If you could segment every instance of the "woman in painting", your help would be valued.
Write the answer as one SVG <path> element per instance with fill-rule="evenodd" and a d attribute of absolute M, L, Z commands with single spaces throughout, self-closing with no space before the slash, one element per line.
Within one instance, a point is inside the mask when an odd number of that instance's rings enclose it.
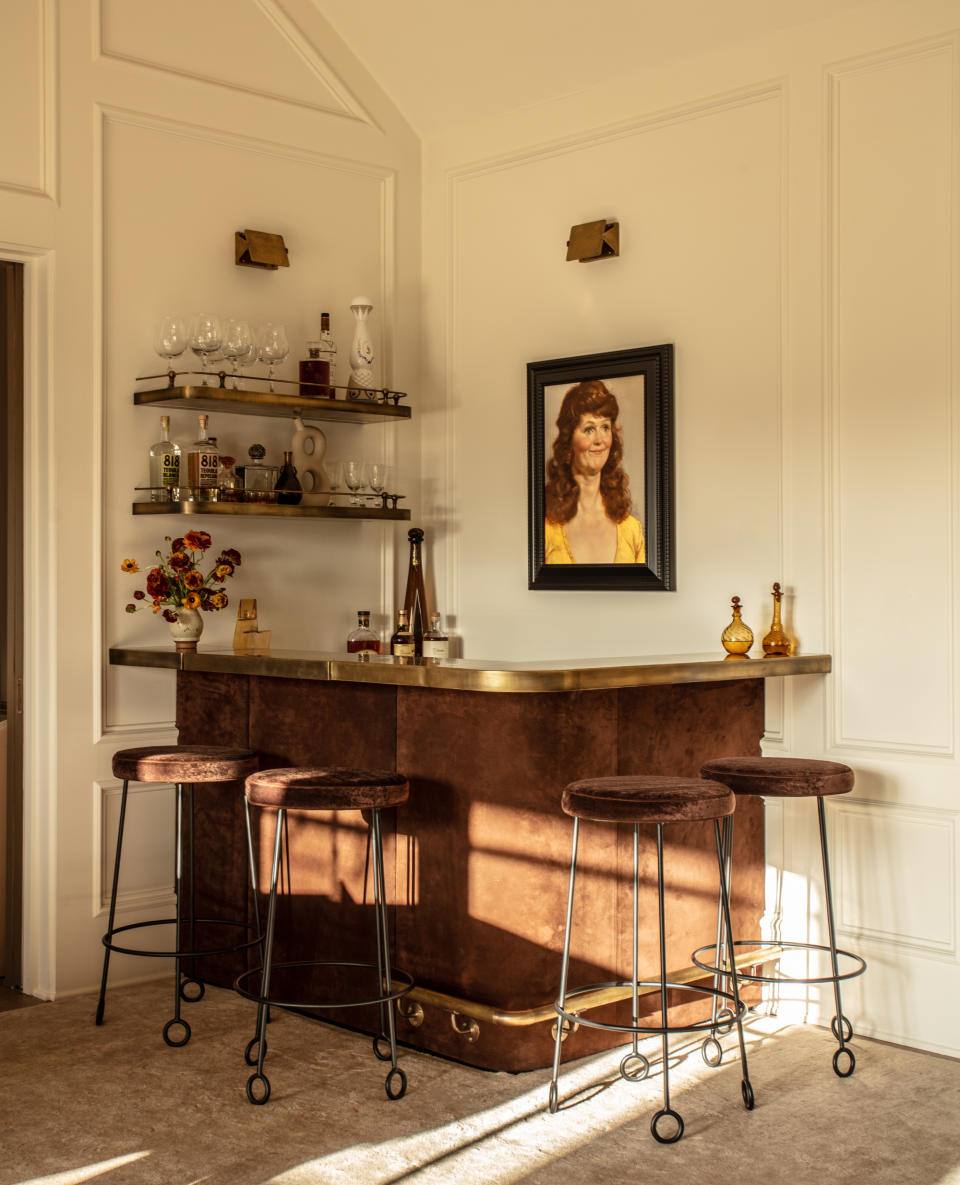
<path fill-rule="evenodd" d="M 600 380 L 588 380 L 571 387 L 564 396 L 556 422 L 558 431 L 547 466 L 545 492 L 545 564 L 580 564 L 645 563 L 645 543 L 641 524 L 630 512 L 632 505 L 628 477 L 621 467 L 623 444 L 618 424 L 619 408 L 615 395 Z"/>

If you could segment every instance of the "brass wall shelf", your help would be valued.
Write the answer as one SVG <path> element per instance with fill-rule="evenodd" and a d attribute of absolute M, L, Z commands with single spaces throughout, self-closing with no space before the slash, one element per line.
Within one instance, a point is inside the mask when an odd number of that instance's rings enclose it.
<path fill-rule="evenodd" d="M 174 503 L 134 502 L 132 508 L 133 515 L 197 515 L 336 519 L 409 521 L 411 514 L 410 509 L 369 507 L 284 505 L 264 503 L 179 502 Z"/>
<path fill-rule="evenodd" d="M 412 410 L 407 406 L 384 401 L 352 400 L 345 398 L 334 399 L 302 396 L 294 383 L 291 393 L 234 389 L 224 386 L 187 385 L 165 387 L 134 392 L 134 405 L 201 412 L 224 413 L 287 418 L 299 413 L 304 420 L 361 424 L 394 420 L 410 420 Z M 378 394 L 401 397 L 401 393 L 384 392 Z"/>

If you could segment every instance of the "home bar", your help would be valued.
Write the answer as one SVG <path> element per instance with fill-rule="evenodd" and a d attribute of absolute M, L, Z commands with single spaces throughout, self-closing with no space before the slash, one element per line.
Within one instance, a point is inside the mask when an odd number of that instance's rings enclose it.
<path fill-rule="evenodd" d="M 764 728 L 765 680 L 825 674 L 832 667 L 829 655 L 770 656 L 753 660 L 691 655 L 565 662 L 401 661 L 286 650 L 259 652 L 202 647 L 178 654 L 170 648 L 113 648 L 113 665 L 176 669 L 179 743 L 234 746 L 258 753 L 262 768 L 336 766 L 398 770 L 410 781 L 409 798 L 386 825 L 385 866 L 396 964 L 414 977 L 415 989 L 397 1003 L 399 1037 L 405 1043 L 487 1069 L 518 1071 L 549 1065 L 570 849 L 570 821 L 559 807 L 563 786 L 577 779 L 640 774 L 694 778 L 709 758 L 759 754 Z M 362 905 L 371 898 L 366 872 L 367 828 L 354 816 L 297 819 L 295 811 L 287 822 L 296 839 L 285 906 L 292 922 L 278 927 L 278 960 L 307 960 L 332 937 L 350 952 Z M 631 880 L 630 828 L 587 827 L 579 845 L 585 901 L 576 916 L 570 976 L 579 983 L 629 978 Z M 249 897 L 241 785 L 207 786 L 195 797 L 198 915 L 235 916 Z M 716 862 L 708 829 L 680 822 L 667 832 L 673 880 L 667 883 L 667 966 L 690 976 L 690 952 L 712 938 L 716 923 Z M 731 906 L 736 933 L 757 933 L 764 905 L 763 801 L 744 797 L 738 804 Z M 656 938 L 656 853 L 647 828 L 642 847 L 641 935 Z M 624 1036 L 582 1026 L 563 1041 L 564 1061 L 623 1041 Z M 228 987 L 236 973 L 235 960 L 202 962 L 198 975 Z M 269 856 L 261 842 L 259 881 L 266 884 Z M 364 1028 L 356 1010 L 333 1017 Z M 653 994 L 643 1004 L 644 1015 L 660 1006 Z M 695 1007 L 684 1003 L 670 1012 L 678 1017 Z M 623 1004 L 598 1010 L 620 1016 Z M 365 921 L 355 951 L 367 942 Z"/>

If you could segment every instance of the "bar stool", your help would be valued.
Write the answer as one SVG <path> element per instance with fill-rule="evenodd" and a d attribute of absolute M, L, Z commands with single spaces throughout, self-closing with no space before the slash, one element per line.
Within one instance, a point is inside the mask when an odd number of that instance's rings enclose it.
<path fill-rule="evenodd" d="M 866 970 L 866 962 L 859 956 L 837 948 L 833 908 L 824 802 L 824 796 L 847 793 L 854 787 L 854 773 L 848 766 L 831 761 L 793 758 L 736 757 L 710 760 L 701 767 L 701 777 L 724 785 L 737 795 L 757 795 L 786 798 L 817 797 L 822 870 L 828 926 L 829 945 L 776 940 L 779 947 L 817 952 L 830 952 L 831 974 L 820 976 L 765 975 L 755 972 L 739 971 L 740 980 L 753 983 L 833 984 L 836 1012 L 831 1022 L 831 1031 L 840 1045 L 832 1057 L 835 1074 L 845 1078 L 853 1074 L 856 1063 L 855 1054 L 846 1044 L 853 1038 L 852 1025 L 842 1012 L 840 982 L 858 976 Z M 717 945 L 701 947 L 693 954 L 693 962 L 701 968 L 723 974 L 721 920 L 718 915 Z M 723 846 L 728 872 L 732 855 L 733 819 L 731 815 L 724 823 Z M 748 938 L 732 941 L 732 949 L 764 946 L 761 939 Z M 842 973 L 839 968 L 840 957 L 852 960 L 852 968 Z M 702 956 L 712 949 L 715 961 L 710 965 Z M 726 921 L 726 935 L 732 934 Z"/>
<path fill-rule="evenodd" d="M 256 1069 L 245 1084 L 249 1103 L 262 1106 L 270 1099 L 271 1085 L 263 1070 L 267 1047 L 265 1034 L 269 1005 L 295 1009 L 322 1009 L 379 1005 L 381 1031 L 373 1038 L 373 1050 L 378 1059 L 392 1062 L 384 1084 L 389 1099 L 399 1099 L 406 1093 L 407 1077 L 397 1063 L 397 1044 L 392 1002 L 410 991 L 414 982 L 406 972 L 391 968 L 382 849 L 381 810 L 405 802 L 408 796 L 408 782 L 402 775 L 392 772 L 327 767 L 323 768 L 282 768 L 255 773 L 247 778 L 245 795 L 248 843 L 251 867 L 255 867 L 250 807 L 276 811 L 272 866 L 262 965 L 240 974 L 234 982 L 235 990 L 258 1004 L 256 1034 L 246 1046 L 245 1061 Z M 285 815 L 288 810 L 303 811 L 362 810 L 370 825 L 370 851 L 372 856 L 376 937 L 376 963 L 315 960 L 273 964 L 273 954 L 278 882 Z M 269 996 L 272 972 L 292 967 L 375 968 L 377 976 L 373 995 L 363 999 L 342 999 L 309 1002 L 282 1000 Z M 260 991 L 255 993 L 243 987 L 246 980 L 255 975 L 260 975 Z M 389 1053 L 381 1051 L 381 1041 L 388 1043 Z"/>
<path fill-rule="evenodd" d="M 196 917 L 194 871 L 193 789 L 196 784 L 232 782 L 244 779 L 258 767 L 257 755 L 247 750 L 208 746 L 154 746 L 122 750 L 113 755 L 112 773 L 123 781 L 107 932 L 101 938 L 105 948 L 100 990 L 95 1024 L 103 1024 L 110 952 L 152 958 L 173 958 L 175 967 L 174 1017 L 163 1026 L 163 1039 L 169 1046 L 180 1047 L 190 1040 L 191 1028 L 180 1012 L 181 1001 L 196 1002 L 203 998 L 206 985 L 194 978 L 181 979 L 181 962 L 203 956 L 221 955 L 245 950 L 260 943 L 259 927 L 246 921 Z M 175 881 L 176 917 L 114 926 L 129 782 L 176 783 Z M 116 934 L 170 924 L 176 925 L 174 950 L 147 950 L 120 946 L 113 940 Z M 255 938 L 216 949 L 197 950 L 195 931 L 198 924 L 234 927 L 245 932 L 256 931 Z M 185 796 L 187 801 L 187 860 L 190 877 L 190 902 L 187 917 L 182 916 L 182 874 L 183 870 L 182 829 Z M 189 947 L 181 948 L 183 922 L 189 927 Z M 176 1026 L 183 1028 L 181 1039 L 171 1037 L 170 1030 Z M 195 995 L 187 995 L 185 989 L 192 984 L 199 989 Z"/>
<path fill-rule="evenodd" d="M 663 851 L 663 826 L 677 822 L 713 820 L 719 876 L 721 909 L 729 927 L 729 902 L 721 842 L 720 819 L 732 814 L 736 799 L 726 787 L 709 781 L 659 776 L 611 776 L 573 782 L 564 789 L 561 809 L 574 818 L 569 887 L 559 993 L 554 1008 L 558 1016 L 552 1077 L 549 1092 L 549 1111 L 558 1110 L 558 1080 L 563 1030 L 577 1024 L 632 1035 L 632 1051 L 620 1061 L 619 1075 L 627 1081 L 641 1081 L 650 1071 L 649 1061 L 638 1049 L 639 1035 L 661 1035 L 663 1075 L 663 1106 L 650 1120 L 651 1135 L 660 1143 L 676 1143 L 683 1135 L 684 1121 L 670 1104 L 668 1038 L 671 1033 L 704 1031 L 712 1026 L 712 1018 L 683 1025 L 668 1023 L 667 991 L 681 991 L 722 999 L 732 1005 L 732 1014 L 737 1027 L 742 1068 L 741 1094 L 746 1110 L 754 1109 L 754 1093 L 750 1082 L 741 1019 L 746 1007 L 741 1003 L 736 967 L 731 970 L 729 991 L 693 983 L 670 982 L 666 968 Z M 569 1008 L 567 983 L 580 820 L 633 825 L 633 873 L 632 980 L 590 985 L 576 990 L 577 995 L 612 988 L 632 988 L 632 1024 L 601 1023 Z M 639 911 L 639 836 L 641 824 L 655 824 L 657 847 L 660 979 L 640 981 L 638 945 Z M 660 988 L 660 1025 L 644 1026 L 639 1023 L 639 988 Z M 659 1130 L 664 1119 L 672 1120 L 673 1129 Z"/>

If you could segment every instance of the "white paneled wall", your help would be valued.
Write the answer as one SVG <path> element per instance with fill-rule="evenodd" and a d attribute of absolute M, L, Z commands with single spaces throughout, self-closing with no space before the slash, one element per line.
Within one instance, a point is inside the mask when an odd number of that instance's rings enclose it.
<path fill-rule="evenodd" d="M 958 278 L 958 40 L 955 9 L 931 2 L 880 4 L 720 53 L 638 70 L 634 76 L 436 138 L 425 146 L 425 220 L 445 229 L 425 243 L 427 322 L 446 327 L 425 358 L 435 414 L 424 429 L 424 489 L 437 532 L 449 534 L 443 597 L 462 623 L 466 655 L 495 651 L 511 657 L 715 650 L 735 593 L 758 638 L 769 628 L 772 580 L 785 586 L 785 623 L 802 651 L 832 651 L 835 674 L 768 687 L 768 752 L 840 759 L 855 767 L 858 785 L 849 799 L 828 803 L 841 942 L 865 954 L 870 971 L 847 986 L 846 1009 L 861 1032 L 960 1054 L 958 935 L 956 682 Z M 525 362 L 669 341 L 677 351 L 677 593 L 557 593 L 526 590 Z M 825 931 L 815 806 L 789 801 L 769 808 L 767 931 L 822 942 Z M 620 220 L 621 258 L 584 265 L 564 261 L 570 225 L 600 217 Z M 829 1021 L 832 998 L 781 992 L 783 1014 Z"/>
<path fill-rule="evenodd" d="M 135 378 L 161 369 L 151 341 L 160 314 L 205 312 L 286 323 L 292 352 L 280 373 L 291 379 L 324 310 L 330 312 L 344 359 L 353 329 L 349 303 L 359 292 L 370 297 L 378 381 L 413 392 L 417 386 L 419 259 L 419 144 L 399 115 L 312 5 L 298 0 L 174 0 L 160 7 L 105 0 L 29 0 L 5 6 L 0 66 L 0 254 L 27 263 L 27 662 L 25 987 L 46 996 L 88 988 L 97 980 L 119 789 L 111 775 L 111 754 L 128 745 L 174 739 L 174 679 L 167 673 L 109 668 L 107 646 L 169 641 L 165 625 L 149 613 L 123 612 L 138 581 L 119 570 L 128 555 L 145 567 L 181 519 L 134 518 L 129 507 L 147 475 L 146 449 L 158 436 L 158 414 L 132 407 Z M 405 563 L 403 531 L 384 524 L 294 521 L 272 525 L 235 519 L 213 525 L 214 546 L 232 546 L 244 555 L 227 612 L 206 622 L 211 642 L 229 639 L 239 597 L 255 597 L 275 646 L 340 647 L 360 602 L 371 607 L 381 630 L 392 616 L 396 539 Z M 127 817 L 131 862 L 121 886 L 122 922 L 168 915 L 172 881 L 170 788 L 137 791 Z M 329 454 L 392 461 L 412 508 L 417 508 L 419 424 L 330 427 Z M 279 420 L 213 416 L 209 429 L 234 456 L 259 441 L 277 463 L 293 429 Z M 292 267 L 269 273 L 234 266 L 234 232 L 249 228 L 284 234 Z M 196 417 L 174 411 L 172 430 L 182 443 L 196 438 Z M 145 971 L 118 965 L 119 977 Z"/>

